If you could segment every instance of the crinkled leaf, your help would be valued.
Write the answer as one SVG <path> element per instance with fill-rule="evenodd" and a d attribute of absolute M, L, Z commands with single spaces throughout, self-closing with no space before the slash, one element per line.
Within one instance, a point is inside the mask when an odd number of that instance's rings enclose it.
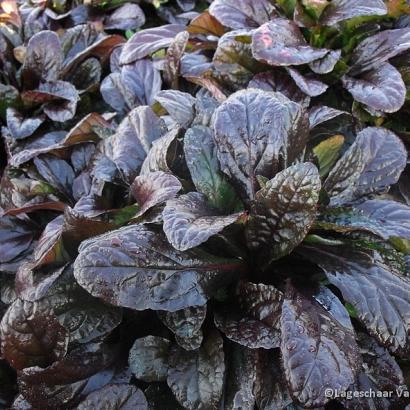
<path fill-rule="evenodd" d="M 156 382 L 165 381 L 167 377 L 168 367 L 168 353 L 170 346 L 170 341 L 161 337 L 153 336 L 146 336 L 135 341 L 129 353 L 129 365 L 132 372 L 137 379 L 147 382 Z"/>
<path fill-rule="evenodd" d="M 192 192 L 187 194 L 179 196 L 178 198 L 168 200 L 163 212 L 163 228 L 168 240 L 174 248 L 183 251 L 196 247 L 221 231 L 226 227 L 234 223 L 240 217 L 241 213 L 225 216 L 218 214 L 218 211 L 210 207 L 207 203 L 205 195 L 196 192 Z"/>
<path fill-rule="evenodd" d="M 328 25 L 330 26 L 345 20 L 361 16 L 381 16 L 387 14 L 387 8 L 382 0 L 332 0 L 325 9 L 320 19 L 321 24 Z"/>
<path fill-rule="evenodd" d="M 186 128 L 190 125 L 194 118 L 195 112 L 194 108 L 195 100 L 190 94 L 175 90 L 164 90 L 157 93 L 155 99 L 166 111 L 177 124 L 182 127 Z"/>
<path fill-rule="evenodd" d="M 40 81 L 54 81 L 59 79 L 62 70 L 63 56 L 60 41 L 58 35 L 54 32 L 45 30 L 35 34 L 31 37 L 28 43 L 22 71 L 22 77 L 25 89 L 32 89 L 38 86 Z"/>
<path fill-rule="evenodd" d="M 237 291 L 239 301 L 242 308 L 249 316 L 262 322 L 272 328 L 279 329 L 279 324 L 283 298 L 283 293 L 273 286 L 260 283 L 258 284 L 241 281 L 238 286 Z"/>
<path fill-rule="evenodd" d="M 178 344 L 186 350 L 194 350 L 199 348 L 202 342 L 203 338 L 201 327 L 205 319 L 207 310 L 205 306 L 191 307 L 173 312 L 166 312 L 158 311 L 157 313 L 162 322 L 174 333 Z"/>
<path fill-rule="evenodd" d="M 148 410 L 148 403 L 142 391 L 134 386 L 129 384 L 109 384 L 89 394 L 76 408 L 79 410 L 87 410 L 94 408 L 116 410 Z"/>
<path fill-rule="evenodd" d="M 168 174 L 161 171 L 157 171 L 143 175 L 137 176 L 130 188 L 132 194 L 140 207 L 135 217 L 140 216 L 153 207 L 175 197 L 178 192 L 182 189 L 182 185 L 176 177 L 171 174 Z"/>
<path fill-rule="evenodd" d="M 0 262 L 3 263 L 10 261 L 28 249 L 34 238 L 35 232 L 31 226 L 26 222 L 15 217 L 3 216 L 0 219 Z"/>
<path fill-rule="evenodd" d="M 24 301 L 18 298 L 9 308 L 3 318 L 0 325 L 1 343 L 2 354 L 13 367 L 17 369 L 21 369 L 33 366 L 46 366 L 63 357 L 67 351 L 68 339 L 68 333 L 65 328 L 61 325 L 51 309 L 33 302 Z"/>
<path fill-rule="evenodd" d="M 298 87 L 306 94 L 311 97 L 315 97 L 324 93 L 328 89 L 328 85 L 318 80 L 304 76 L 298 71 L 292 68 L 287 68 L 287 71 L 292 78 L 295 82 Z"/>
<path fill-rule="evenodd" d="M 360 361 L 359 349 L 356 344 L 354 334 L 352 330 L 344 327 L 336 318 L 311 298 L 301 294 L 291 287 L 283 302 L 281 322 L 282 338 L 281 349 L 284 371 L 293 397 L 299 401 L 302 406 L 313 407 L 321 407 L 330 400 L 325 393 L 326 389 L 331 389 L 341 392 L 346 391 L 355 380 Z"/>
<path fill-rule="evenodd" d="M 331 247 L 314 248 L 307 246 L 304 255 L 322 268 L 331 284 L 339 288 L 342 293 L 344 300 L 352 305 L 357 313 L 358 318 L 378 341 L 395 353 L 408 352 L 409 346 L 409 338 L 408 331 L 410 324 L 409 308 L 410 300 L 409 296 L 410 284 L 408 278 L 400 275 L 388 266 L 377 251 L 356 249 L 346 246 L 335 249 Z"/>
<path fill-rule="evenodd" d="M 208 336 L 200 348 L 195 351 L 188 352 L 179 347 L 175 346 L 172 348 L 169 358 L 169 368 L 167 382 L 178 401 L 185 409 L 194 410 L 200 408 L 217 409 L 223 390 L 225 367 L 223 345 L 223 340 L 217 331 L 213 331 Z"/>
<path fill-rule="evenodd" d="M 24 116 L 15 109 L 10 107 L 8 108 L 6 113 L 7 119 L 7 126 L 13 138 L 17 140 L 29 137 L 41 126 L 45 119 L 44 115 L 40 115 L 32 117 L 24 118 Z"/>
<path fill-rule="evenodd" d="M 321 184 L 317 168 L 312 163 L 303 163 L 292 166 L 277 174 L 272 180 L 268 181 L 263 189 L 256 193 L 255 201 L 252 205 L 251 216 L 247 233 L 249 246 L 254 249 L 259 249 L 262 254 L 261 258 L 264 264 L 288 254 L 302 241 L 312 225 L 316 217 L 316 210 Z"/>
<path fill-rule="evenodd" d="M 138 4 L 130 3 L 126 3 L 120 7 L 113 12 L 106 20 L 104 25 L 105 29 L 130 30 L 134 30 L 138 29 L 144 25 L 146 20 L 144 13 L 140 6 Z"/>
<path fill-rule="evenodd" d="M 19 380 L 19 386 L 20 390 L 29 403 L 34 407 L 46 410 L 53 410 L 57 408 L 72 407 L 77 404 L 82 392 L 86 393 L 88 386 L 96 388 L 102 387 L 98 372 L 100 372 L 109 366 L 116 359 L 114 350 L 105 345 L 97 344 L 86 344 L 72 350 L 63 358 L 44 369 L 36 366 L 25 369 L 20 373 Z"/>
<path fill-rule="evenodd" d="M 307 64 L 325 56 L 329 50 L 325 49 L 314 48 L 307 43 L 299 29 L 294 23 L 289 20 L 282 18 L 276 18 L 264 24 L 252 33 L 252 52 L 254 57 L 258 60 L 273 66 L 285 66 Z"/>
<path fill-rule="evenodd" d="M 265 349 L 270 349 L 279 347 L 280 343 L 280 335 L 277 329 L 271 327 L 258 320 L 244 316 L 236 312 L 225 312 L 221 313 L 215 313 L 214 318 L 216 327 L 229 339 L 237 343 L 252 349 L 264 348 Z"/>
<path fill-rule="evenodd" d="M 357 381 L 352 387 L 350 391 L 393 391 L 397 393 L 401 390 L 407 390 L 404 386 L 403 373 L 394 358 L 389 354 L 387 350 L 377 344 L 374 339 L 363 333 L 359 333 L 357 338 L 360 348 L 363 360 L 363 364 L 362 371 L 359 375 Z M 396 400 L 396 397 L 388 398 L 375 396 L 373 397 L 357 397 L 350 400 L 343 400 L 343 404 L 348 410 L 373 408 L 376 409 L 383 409 L 390 408 Z"/>
<path fill-rule="evenodd" d="M 406 87 L 399 72 L 395 67 L 388 63 L 382 63 L 376 68 L 361 75 L 359 79 L 345 75 L 342 80 L 344 87 L 351 93 L 355 100 L 366 105 L 372 109 L 390 113 L 398 111 L 404 105 L 406 94 Z"/>
<path fill-rule="evenodd" d="M 177 24 L 170 24 L 157 27 L 151 28 L 140 31 L 134 34 L 123 47 L 121 52 L 120 59 L 120 64 L 130 64 L 137 60 L 141 59 L 156 51 L 167 47 L 171 44 L 173 39 L 179 32 L 184 31 L 185 26 Z"/>
<path fill-rule="evenodd" d="M 226 173 L 240 190 L 244 198 L 253 199 L 258 188 L 256 176 L 260 175 L 269 178 L 273 177 L 281 167 L 285 167 L 293 161 L 304 147 L 307 136 L 307 118 L 300 105 L 291 101 L 281 94 L 268 92 L 255 89 L 249 89 L 240 91 L 232 95 L 215 110 L 214 127 L 214 136 L 222 171 Z"/>
<path fill-rule="evenodd" d="M 216 148 L 211 129 L 204 126 L 197 125 L 187 130 L 184 139 L 184 150 L 186 162 L 190 172 L 193 183 L 198 191 L 205 194 L 211 206 L 223 210 L 229 211 L 233 209 L 237 200 L 234 190 L 220 170 Z"/>
<path fill-rule="evenodd" d="M 137 107 L 128 114 L 121 123 L 112 139 L 113 150 L 112 155 L 112 160 L 130 184 L 138 174 L 153 142 L 162 136 L 166 130 L 165 123 L 148 107 L 145 106 L 141 107 Z"/>
<path fill-rule="evenodd" d="M 339 160 L 329 174 L 324 184 L 324 188 L 330 197 L 330 204 L 333 206 L 338 206 L 357 198 L 374 193 L 383 192 L 391 185 L 396 183 L 406 164 L 406 151 L 400 139 L 393 133 L 387 129 L 376 127 L 368 127 L 361 131 L 357 136 L 355 141 Z"/>
<path fill-rule="evenodd" d="M 309 118 L 310 128 L 313 128 L 322 123 L 330 120 L 340 115 L 344 114 L 348 114 L 347 112 L 336 109 L 331 107 L 325 106 L 314 106 L 309 109 Z"/>
<path fill-rule="evenodd" d="M 360 73 L 380 66 L 384 62 L 409 49 L 410 47 L 410 28 L 400 28 L 402 29 L 386 30 L 382 31 L 372 36 L 368 37 L 360 43 L 353 52 L 351 59 L 354 65 L 351 70 L 351 75 L 356 75 Z"/>
<path fill-rule="evenodd" d="M 267 0 L 241 0 L 237 1 L 233 0 L 214 0 L 209 9 L 210 14 L 216 18 L 221 23 L 225 26 L 233 29 L 250 28 L 256 28 L 268 21 L 276 14 L 274 6 Z"/>
<path fill-rule="evenodd" d="M 141 225 L 132 225 L 100 236 L 82 243 L 74 267 L 75 276 L 79 284 L 94 296 L 99 297 L 112 304 L 140 310 L 148 309 L 174 311 L 193 306 L 200 306 L 206 304 L 207 296 L 215 290 L 222 282 L 230 280 L 230 274 L 238 274 L 243 266 L 237 260 L 217 258 L 197 249 L 183 253 L 172 248 L 163 236 L 152 231 Z"/>

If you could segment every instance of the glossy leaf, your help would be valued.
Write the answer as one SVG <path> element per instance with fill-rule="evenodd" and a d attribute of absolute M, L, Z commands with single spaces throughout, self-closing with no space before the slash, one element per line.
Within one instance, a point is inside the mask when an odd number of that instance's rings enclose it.
<path fill-rule="evenodd" d="M 255 201 L 252 206 L 251 217 L 248 228 L 248 242 L 250 247 L 254 249 L 260 249 L 265 264 L 286 255 L 303 240 L 316 218 L 316 209 L 321 186 L 319 174 L 317 169 L 312 163 L 304 163 L 292 166 L 279 173 L 271 180 L 266 183 L 265 187 L 256 194 Z"/>
<path fill-rule="evenodd" d="M 122 67 L 121 74 L 121 80 L 126 92 L 131 94 L 133 98 L 133 102 L 132 109 L 136 104 L 141 105 L 152 104 L 156 96 L 161 89 L 161 79 L 160 72 L 156 69 L 151 61 L 147 59 L 143 59 L 132 64 L 128 64 Z"/>
<path fill-rule="evenodd" d="M 166 129 L 164 122 L 154 114 L 150 107 L 137 107 L 128 114 L 121 123 L 112 139 L 112 160 L 130 184 L 138 174 L 141 168 L 143 162 L 154 141 L 162 136 Z"/>
<path fill-rule="evenodd" d="M 307 43 L 296 24 L 283 18 L 276 18 L 256 29 L 252 36 L 252 52 L 254 57 L 258 60 L 270 65 L 277 66 L 285 66 L 307 64 L 323 57 L 329 52 L 325 49 L 314 48 Z"/>
<path fill-rule="evenodd" d="M 308 64 L 311 70 L 317 74 L 327 74 L 333 71 L 335 67 L 341 56 L 341 50 L 330 50 L 325 56 Z"/>
<path fill-rule="evenodd" d="M 386 6 L 382 0 L 333 0 L 325 9 L 320 19 L 321 23 L 327 25 L 333 25 L 342 21 L 361 16 L 382 16 L 388 13 Z"/>
<path fill-rule="evenodd" d="M 25 118 L 15 109 L 11 107 L 7 109 L 7 126 L 13 138 L 17 140 L 29 137 L 39 128 L 44 121 L 45 117 L 41 115 L 29 118 Z"/>
<path fill-rule="evenodd" d="M 51 309 L 33 302 L 22 301 L 21 299 L 17 299 L 9 308 L 2 320 L 0 325 L 1 343 L 2 354 L 13 367 L 17 369 L 21 369 L 33 366 L 46 366 L 64 356 L 67 350 L 68 340 L 68 333 L 65 328 L 61 325 Z"/>
<path fill-rule="evenodd" d="M 261 1 L 253 0 L 242 0 L 238 1 L 230 0 L 215 0 L 211 5 L 209 12 L 213 16 L 222 24 L 233 29 L 250 28 L 257 28 L 262 24 L 270 20 L 272 16 L 276 14 L 274 8 L 270 2 L 266 0 Z"/>
<path fill-rule="evenodd" d="M 333 206 L 338 206 L 362 196 L 385 191 L 390 185 L 396 183 L 405 166 L 406 156 L 402 142 L 390 131 L 383 128 L 369 127 L 359 133 L 355 141 L 336 164 L 330 173 L 324 184 L 325 189 L 331 198 L 329 203 Z"/>
<path fill-rule="evenodd" d="M 120 7 L 113 12 L 106 20 L 104 25 L 106 29 L 133 30 L 138 29 L 144 25 L 146 20 L 144 13 L 140 6 L 136 4 L 132 3 L 126 3 Z"/>
<path fill-rule="evenodd" d="M 78 410 L 86 410 L 92 408 L 105 408 L 115 410 L 131 410 L 135 409 L 148 410 L 148 403 L 142 391 L 132 385 L 124 384 L 110 384 L 112 385 L 107 385 L 102 388 L 91 393 L 77 406 Z"/>
<path fill-rule="evenodd" d="M 292 78 L 300 89 L 306 94 L 311 97 L 314 97 L 323 94 L 327 90 L 328 86 L 324 83 L 318 80 L 301 75 L 296 69 L 288 68 L 287 71 Z"/>
<path fill-rule="evenodd" d="M 28 223 L 14 217 L 2 216 L 0 219 L 0 262 L 3 263 L 10 261 L 28 249 L 34 238 L 35 233 Z"/>
<path fill-rule="evenodd" d="M 177 34 L 185 29 L 184 25 L 174 24 L 164 25 L 164 26 L 147 29 L 138 32 L 133 35 L 124 46 L 121 52 L 120 58 L 120 62 L 122 65 L 126 64 L 130 64 L 156 51 L 169 46 L 176 34 Z"/>
<path fill-rule="evenodd" d="M 221 231 L 228 226 L 232 224 L 240 217 L 240 213 L 233 214 L 228 216 L 219 215 L 218 211 L 208 206 L 205 195 L 198 193 L 193 192 L 179 196 L 178 198 L 168 200 L 165 207 L 162 215 L 164 221 L 163 228 L 168 240 L 174 248 L 183 251 L 196 247 Z"/>
<path fill-rule="evenodd" d="M 190 172 L 193 183 L 198 191 L 205 194 L 211 206 L 223 210 L 233 210 L 236 200 L 236 195 L 232 187 L 220 170 L 216 148 L 211 129 L 203 126 L 194 126 L 186 131 L 184 139 L 184 150 L 186 162 Z"/>
<path fill-rule="evenodd" d="M 389 267 L 377 251 L 354 249 L 350 247 L 338 247 L 336 255 L 331 248 L 323 248 L 319 249 L 309 247 L 307 252 L 312 252 L 310 257 L 317 257 L 316 262 L 323 270 L 331 284 L 339 288 L 346 302 L 350 303 L 356 310 L 358 318 L 378 341 L 394 352 L 407 352 L 409 347 L 408 335 L 409 323 L 408 308 L 410 303 L 408 290 L 410 286 L 408 278 L 402 276 Z"/>
<path fill-rule="evenodd" d="M 222 395 L 225 369 L 223 345 L 223 340 L 217 331 L 213 331 L 204 342 L 200 348 L 196 351 L 188 352 L 179 347 L 175 346 L 172 348 L 169 359 L 169 368 L 167 382 L 179 403 L 185 408 L 191 410 L 202 408 L 217 409 L 219 401 Z"/>
<path fill-rule="evenodd" d="M 182 253 L 173 249 L 161 235 L 153 232 L 141 225 L 134 225 L 116 230 L 91 240 L 83 242 L 79 249 L 80 253 L 73 268 L 77 282 L 94 296 L 99 297 L 112 304 L 140 310 L 148 309 L 174 311 L 193 306 L 200 306 L 206 304 L 207 296 L 222 282 L 229 281 L 230 273 L 237 273 L 242 269 L 239 261 L 214 257 L 200 250 L 193 250 Z"/>
<path fill-rule="evenodd" d="M 131 186 L 131 191 L 140 208 L 135 216 L 137 217 L 143 215 L 146 211 L 155 206 L 175 197 L 178 192 L 182 189 L 182 185 L 177 178 L 170 174 L 165 173 L 161 171 L 157 171 L 143 175 L 137 176 L 132 185 Z"/>
<path fill-rule="evenodd" d="M 175 153 L 175 140 L 179 134 L 179 128 L 173 128 L 162 136 L 152 143 L 152 146 L 147 155 L 141 167 L 140 175 L 145 175 L 154 172 L 161 171 L 170 173 L 171 171 L 169 167 L 169 156 L 173 157 L 173 153 Z"/>
<path fill-rule="evenodd" d="M 340 392 L 346 391 L 355 380 L 360 361 L 359 350 L 356 344 L 353 331 L 344 327 L 340 322 L 317 303 L 291 288 L 283 302 L 281 322 L 282 336 L 281 349 L 284 371 L 293 397 L 299 401 L 301 405 L 311 407 L 319 407 L 327 403 L 329 399 L 325 393 L 325 389 L 334 389 Z"/>
<path fill-rule="evenodd" d="M 280 92 L 291 100 L 298 103 L 304 107 L 309 106 L 310 101 L 310 97 L 303 93 L 300 89 L 291 78 L 291 77 L 284 72 L 278 69 L 273 71 L 256 74 L 253 78 L 249 83 L 248 88 L 254 88 L 261 89 L 267 91 L 273 91 Z"/>
<path fill-rule="evenodd" d="M 203 338 L 201 327 L 205 319 L 207 310 L 205 306 L 199 306 L 197 307 L 192 307 L 172 312 L 166 312 L 158 311 L 157 313 L 162 322 L 175 334 L 175 337 L 178 344 L 186 350 L 195 350 L 199 348 L 202 342 Z"/>
<path fill-rule="evenodd" d="M 168 351 L 170 347 L 170 341 L 161 337 L 151 336 L 146 336 L 135 341 L 129 353 L 129 361 L 130 369 L 137 379 L 147 382 L 156 382 L 165 381 L 167 377 L 168 367 Z"/>
<path fill-rule="evenodd" d="M 376 68 L 361 75 L 361 78 L 355 78 L 345 75 L 342 79 L 344 87 L 351 93 L 355 100 L 366 105 L 372 109 L 390 113 L 398 111 L 403 105 L 405 101 L 406 91 L 405 85 L 398 70 L 388 63 L 383 63 Z"/>
<path fill-rule="evenodd" d="M 278 330 L 271 327 L 258 320 L 230 312 L 224 313 L 215 313 L 214 319 L 216 327 L 229 339 L 239 344 L 252 349 L 264 348 L 265 349 L 270 349 L 279 347 L 280 343 L 280 336 Z"/>
<path fill-rule="evenodd" d="M 258 189 L 256 176 L 261 175 L 268 178 L 273 177 L 283 164 L 288 165 L 297 157 L 305 143 L 307 136 L 307 119 L 301 107 L 278 93 L 271 93 L 254 89 L 250 89 L 237 92 L 232 95 L 215 111 L 214 126 L 214 136 L 222 171 L 226 173 L 236 185 L 244 198 L 254 199 Z"/>
<path fill-rule="evenodd" d="M 214 16 L 208 11 L 205 11 L 199 15 L 192 20 L 186 30 L 191 34 L 200 34 L 220 36 L 224 35 L 224 28 Z"/>
<path fill-rule="evenodd" d="M 25 89 L 33 89 L 42 81 L 52 81 L 59 80 L 62 68 L 63 60 L 63 56 L 60 41 L 56 33 L 49 31 L 41 31 L 30 38 L 28 43 L 22 71 L 22 76 Z"/>
<path fill-rule="evenodd" d="M 385 30 L 372 36 L 369 36 L 358 45 L 353 52 L 352 59 L 354 63 L 351 73 L 352 75 L 356 75 L 374 68 L 378 68 L 381 64 L 403 52 L 410 48 L 410 28 L 400 28 L 402 29 Z"/>
<path fill-rule="evenodd" d="M 347 112 L 336 109 L 331 107 L 325 106 L 312 106 L 309 111 L 309 118 L 310 128 L 313 128 L 322 123 L 330 120 L 344 114 L 348 114 Z"/>
<path fill-rule="evenodd" d="M 243 39 L 251 39 L 251 32 L 243 29 L 241 30 L 236 30 L 226 33 L 219 39 L 217 48 L 213 57 L 213 64 L 219 73 L 236 88 L 246 85 L 252 77 L 254 73 L 258 71 L 259 67 L 258 63 L 253 58 L 250 43 Z"/>
<path fill-rule="evenodd" d="M 165 90 L 159 92 L 155 97 L 155 99 L 166 111 L 177 124 L 182 127 L 186 128 L 190 125 L 194 118 L 195 113 L 194 108 L 195 100 L 190 94 L 181 92 L 176 90 Z"/>

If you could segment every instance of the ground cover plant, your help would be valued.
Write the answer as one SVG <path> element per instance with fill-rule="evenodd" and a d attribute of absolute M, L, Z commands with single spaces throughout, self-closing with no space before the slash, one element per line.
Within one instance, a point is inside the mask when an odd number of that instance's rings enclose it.
<path fill-rule="evenodd" d="M 404 409 L 409 405 L 410 301 L 410 170 L 407 159 L 410 142 L 410 7 L 405 0 L 175 0 L 4 1 L 0 1 L 0 119 L 1 123 L 0 268 L 0 409 L 137 409 L 141 410 L 218 409 Z M 389 396 L 354 397 L 358 391 L 391 391 Z"/>

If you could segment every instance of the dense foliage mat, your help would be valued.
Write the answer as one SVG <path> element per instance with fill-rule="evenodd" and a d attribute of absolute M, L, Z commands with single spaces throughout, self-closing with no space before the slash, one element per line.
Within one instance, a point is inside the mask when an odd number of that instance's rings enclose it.
<path fill-rule="evenodd" d="M 0 2 L 0 115 L 2 138 L 0 148 L 0 408 L 22 409 L 259 410 L 315 408 L 340 409 L 404 409 L 409 404 L 410 310 L 410 121 L 410 7 L 405 0 L 151 0 L 131 2 L 120 0 L 4 0 Z M 392 392 L 387 395 L 356 395 L 360 392 Z"/>

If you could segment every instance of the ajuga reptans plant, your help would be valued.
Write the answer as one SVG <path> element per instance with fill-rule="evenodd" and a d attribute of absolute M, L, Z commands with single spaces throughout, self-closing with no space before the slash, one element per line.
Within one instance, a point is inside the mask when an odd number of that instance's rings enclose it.
<path fill-rule="evenodd" d="M 84 1 L 4 1 L 0 3 L 0 119 L 1 123 L 0 270 L 0 408 L 20 409 L 257 410 L 317 408 L 338 409 L 405 409 L 409 402 L 406 384 L 410 383 L 410 169 L 407 164 L 410 141 L 410 8 L 405 0 L 268 0 Z M 355 397 L 358 391 L 391 391 L 390 397 Z"/>

